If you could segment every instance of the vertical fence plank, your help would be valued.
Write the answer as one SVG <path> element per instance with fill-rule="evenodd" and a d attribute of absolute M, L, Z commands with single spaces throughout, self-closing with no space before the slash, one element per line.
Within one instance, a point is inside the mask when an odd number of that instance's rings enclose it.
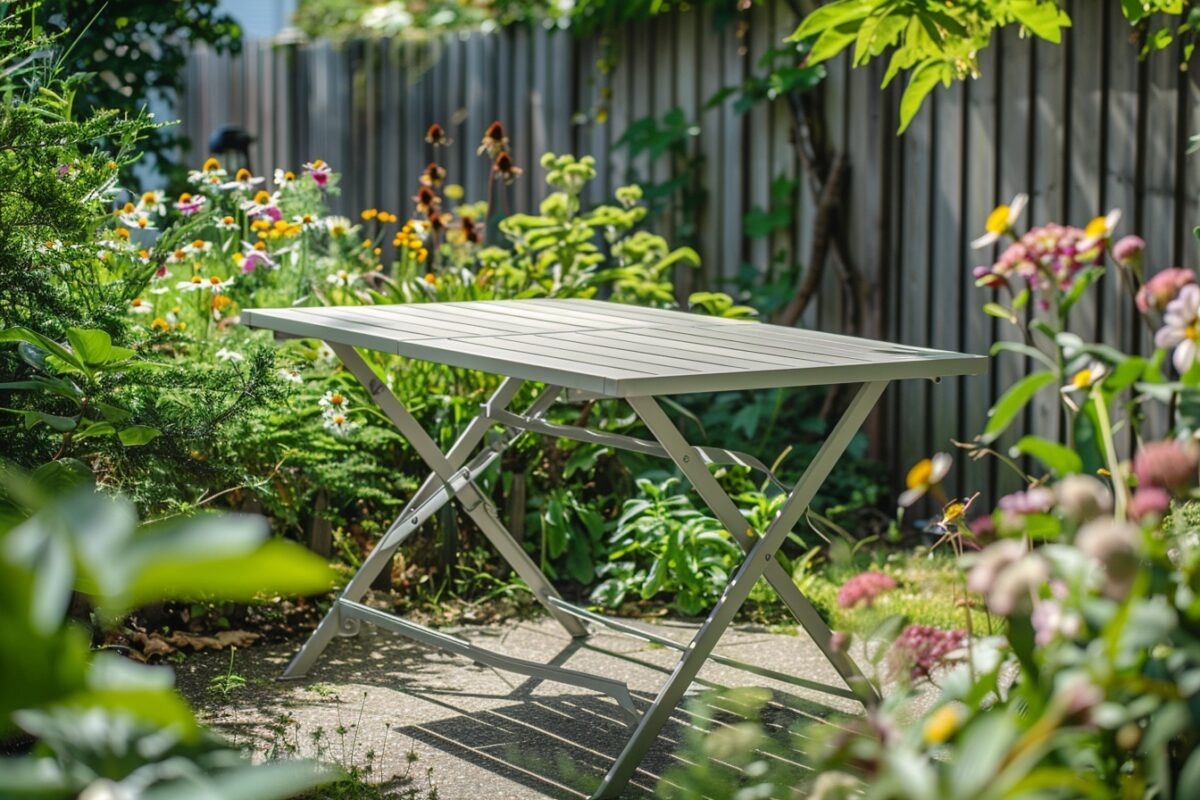
<path fill-rule="evenodd" d="M 978 262 L 979 252 L 971 248 L 970 241 L 996 203 L 997 104 L 995 74 L 997 54 L 994 48 L 990 48 L 980 56 L 981 77 L 967 84 L 965 166 L 962 217 L 961 261 L 958 266 L 963 333 L 962 348 L 968 352 L 986 353 L 994 337 L 994 320 L 979 311 L 979 290 L 975 289 L 972 269 Z M 966 439 L 982 432 L 986 423 L 985 413 L 990 404 L 991 389 L 987 375 L 962 378 L 959 435 Z M 969 494 L 986 488 L 993 461 L 972 461 L 960 459 L 965 477 L 965 492 Z"/>
<path fill-rule="evenodd" d="M 963 200 L 964 162 L 964 120 L 965 88 L 961 83 L 946 89 L 938 89 L 933 99 L 935 134 L 933 140 L 934 153 L 944 154 L 934 159 L 931 249 L 934 267 L 928 280 L 933 293 L 930 304 L 931 342 L 936 348 L 959 349 L 963 310 L 962 284 L 959 265 L 964 238 Z M 935 450 L 952 450 L 952 439 L 960 439 L 966 434 L 959 417 L 961 387 L 958 378 L 941 382 L 932 393 L 932 445 Z M 961 495 L 966 488 L 963 471 L 955 470 L 951 483 L 955 493 Z"/>
<path fill-rule="evenodd" d="M 1042 224 L 1049 221 L 1064 221 L 1065 207 L 1063 177 L 1066 173 L 1064 128 L 1060 121 L 1062 109 L 1070 107 L 1065 91 L 1065 74 L 1062 48 L 1036 41 L 1033 46 L 1036 84 L 1032 147 L 1033 169 L 1028 214 L 1032 224 Z M 1059 395 L 1051 389 L 1043 389 L 1032 402 L 1032 425 L 1039 433 L 1056 440 L 1062 432 L 1062 409 Z M 1044 318 L 1046 313 L 1037 311 Z"/>

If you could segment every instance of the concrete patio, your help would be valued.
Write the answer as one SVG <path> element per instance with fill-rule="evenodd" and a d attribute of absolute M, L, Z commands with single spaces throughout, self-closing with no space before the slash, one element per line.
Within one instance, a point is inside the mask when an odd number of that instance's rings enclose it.
<path fill-rule="evenodd" d="M 180 687 L 217 731 L 261 752 L 287 750 L 365 769 L 369 752 L 373 752 L 375 774 L 410 776 L 419 787 L 431 779 L 441 798 L 585 798 L 596 785 L 628 736 L 622 712 L 610 699 L 571 687 L 501 673 L 364 626 L 358 637 L 337 639 L 305 681 L 275 682 L 299 643 L 256 647 L 236 654 L 235 672 L 247 678 L 247 685 L 226 698 L 209 690 L 210 679 L 228 671 L 228 652 L 209 652 L 189 658 L 177 671 Z M 757 674 L 709 662 L 688 697 L 721 687 L 762 686 L 774 693 L 763 715 L 767 730 L 787 742 L 786 732 L 800 722 L 862 711 L 856 702 L 772 678 L 766 671 L 776 671 L 839 687 L 838 675 L 807 637 L 773 632 L 754 626 L 739 626 L 726 634 L 716 653 L 763 668 Z M 454 634 L 505 653 L 604 674 L 626 681 L 640 707 L 648 705 L 678 656 L 674 650 L 603 630 L 582 641 L 571 641 L 551 619 L 547 619 L 454 629 Z M 639 770 L 627 796 L 648 796 L 663 773 L 679 761 L 675 755 L 694 716 L 720 715 L 720 710 L 705 705 L 678 708 Z M 696 627 L 692 622 L 666 621 L 642 624 L 677 641 L 688 642 Z M 789 757 L 802 765 L 804 756 L 793 752 Z"/>

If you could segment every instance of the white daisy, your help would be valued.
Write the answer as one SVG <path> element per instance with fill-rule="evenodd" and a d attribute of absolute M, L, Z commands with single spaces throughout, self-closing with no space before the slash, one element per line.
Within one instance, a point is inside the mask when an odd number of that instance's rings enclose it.
<path fill-rule="evenodd" d="M 1174 348 L 1172 359 L 1176 368 L 1181 375 L 1187 372 L 1197 360 L 1197 340 L 1200 336 L 1200 286 L 1190 284 L 1182 288 L 1177 297 L 1168 304 L 1163 320 L 1164 326 L 1156 333 L 1155 342 L 1157 347 Z"/>
<path fill-rule="evenodd" d="M 324 428 L 328 431 L 338 436 L 345 436 L 358 426 L 342 413 L 333 413 L 325 416 L 324 421 Z"/>
<path fill-rule="evenodd" d="M 224 361 L 240 362 L 244 360 L 244 356 L 238 352 L 225 348 L 221 348 L 215 354 L 218 359 Z"/>

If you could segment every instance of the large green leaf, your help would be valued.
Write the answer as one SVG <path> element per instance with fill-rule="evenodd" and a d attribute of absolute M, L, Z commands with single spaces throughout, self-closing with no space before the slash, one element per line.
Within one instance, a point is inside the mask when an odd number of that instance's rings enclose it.
<path fill-rule="evenodd" d="M 1046 371 L 1040 371 L 1026 376 L 1008 389 L 988 412 L 989 419 L 984 432 L 980 437 L 980 441 L 985 444 L 991 443 L 1005 431 L 1017 416 L 1040 390 L 1056 382 L 1056 374 Z"/>
<path fill-rule="evenodd" d="M 77 368 L 82 368 L 83 364 L 70 350 L 42 335 L 23 327 L 15 326 L 0 331 L 0 342 L 9 341 L 28 343 L 48 353 Z"/>
<path fill-rule="evenodd" d="M 123 610 L 163 599 L 193 599 L 216 598 L 238 601 L 250 601 L 264 593 L 309 594 L 329 590 L 336 576 L 325 560 L 295 543 L 273 538 L 249 554 L 237 556 L 202 558 L 189 557 L 183 558 L 165 557 L 145 565 L 134 578 L 124 597 Z"/>
<path fill-rule="evenodd" d="M 1018 453 L 1030 455 L 1040 460 L 1060 477 L 1081 472 L 1083 468 L 1082 458 L 1072 449 L 1064 445 L 1036 436 L 1028 435 L 1021 438 L 1012 449 Z"/>

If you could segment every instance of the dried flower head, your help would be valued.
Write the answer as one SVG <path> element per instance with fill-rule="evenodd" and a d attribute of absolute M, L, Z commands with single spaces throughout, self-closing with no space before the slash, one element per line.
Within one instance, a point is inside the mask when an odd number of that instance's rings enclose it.
<path fill-rule="evenodd" d="M 510 185 L 514 182 L 516 178 L 522 174 L 523 170 L 514 164 L 511 157 L 507 151 L 503 151 L 497 156 L 493 167 L 494 173 L 503 176 L 505 183 Z"/>
<path fill-rule="evenodd" d="M 499 121 L 494 121 L 486 130 L 476 155 L 488 154 L 493 159 L 508 147 L 509 141 L 502 125 Z"/>
<path fill-rule="evenodd" d="M 1137 574 L 1141 541 L 1141 530 L 1135 523 L 1106 518 L 1091 522 L 1080 529 L 1075 541 L 1078 549 L 1103 567 L 1106 578 L 1101 588 L 1105 594 L 1116 599 L 1122 599 L 1127 595 Z"/>
<path fill-rule="evenodd" d="M 427 217 L 432 216 L 441 204 L 441 200 L 431 188 L 427 186 L 421 186 L 417 193 L 413 198 L 417 211 Z"/>
<path fill-rule="evenodd" d="M 1111 493 L 1105 484 L 1093 476 L 1085 475 L 1070 475 L 1054 486 L 1058 505 L 1070 517 L 1079 522 L 1086 522 L 1104 513 L 1111 511 L 1113 502 Z"/>
<path fill-rule="evenodd" d="M 434 122 L 427 130 L 425 137 L 425 141 L 429 144 L 435 147 L 447 146 L 453 143 L 441 125 Z"/>
<path fill-rule="evenodd" d="M 436 188 L 441 186 L 446 176 L 446 169 L 434 162 L 430 162 L 426 167 L 418 181 L 424 186 Z"/>

